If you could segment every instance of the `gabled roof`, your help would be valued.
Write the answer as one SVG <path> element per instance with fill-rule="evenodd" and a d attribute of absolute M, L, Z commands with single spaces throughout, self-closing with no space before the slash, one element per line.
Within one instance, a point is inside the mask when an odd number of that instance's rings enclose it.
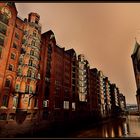
<path fill-rule="evenodd" d="M 74 49 L 72 48 L 65 51 L 65 52 L 72 56 L 72 55 L 76 55 L 76 53 Z"/>

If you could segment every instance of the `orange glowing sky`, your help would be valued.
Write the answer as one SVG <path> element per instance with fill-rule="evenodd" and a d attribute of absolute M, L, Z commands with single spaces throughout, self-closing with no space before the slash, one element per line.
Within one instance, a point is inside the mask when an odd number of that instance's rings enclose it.
<path fill-rule="evenodd" d="M 41 17 L 40 22 L 42 25 L 42 33 L 51 29 L 55 34 L 56 40 L 59 45 L 66 48 L 66 49 L 73 48 L 76 50 L 77 54 L 83 53 L 86 57 L 90 64 L 90 68 L 95 67 L 102 71 L 103 71 L 104 75 L 109 77 L 110 83 L 116 83 L 120 90 L 126 97 L 126 102 L 136 104 L 136 86 L 131 57 L 134 47 L 135 42 L 135 38 L 140 32 L 140 3 L 15 3 L 18 11 L 18 15 L 23 18 L 27 18 L 28 13 L 33 12 L 37 12 Z"/>

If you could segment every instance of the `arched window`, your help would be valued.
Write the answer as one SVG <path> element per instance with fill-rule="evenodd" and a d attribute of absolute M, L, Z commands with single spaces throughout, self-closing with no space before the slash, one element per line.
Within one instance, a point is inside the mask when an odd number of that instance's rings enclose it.
<path fill-rule="evenodd" d="M 8 107 L 6 106 L 8 106 L 8 96 L 6 95 L 4 95 L 2 101 L 2 106 Z"/>
<path fill-rule="evenodd" d="M 10 79 L 6 79 L 5 83 L 5 87 L 10 87 L 11 83 L 11 80 Z"/>
<path fill-rule="evenodd" d="M 7 118 L 7 114 L 6 113 L 2 113 L 1 115 L 0 113 L 0 120 L 6 120 Z"/>

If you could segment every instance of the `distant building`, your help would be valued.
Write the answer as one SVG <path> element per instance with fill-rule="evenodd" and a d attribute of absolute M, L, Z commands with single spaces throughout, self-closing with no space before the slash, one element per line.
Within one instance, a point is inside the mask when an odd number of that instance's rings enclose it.
<path fill-rule="evenodd" d="M 110 84 L 110 90 L 111 94 L 110 92 L 111 98 L 111 107 L 112 115 L 116 115 L 117 112 L 115 111 L 118 111 L 119 107 L 120 109 L 119 102 L 119 90 L 117 86 L 115 85 L 117 84 Z"/>
<path fill-rule="evenodd" d="M 125 111 L 126 109 L 126 100 L 124 95 L 120 93 L 119 96 L 119 104 L 121 105 L 119 105 L 122 110 Z"/>
<path fill-rule="evenodd" d="M 110 116 L 111 114 L 111 101 L 110 88 L 110 80 L 109 82 L 108 77 L 105 77 L 103 80 L 104 84 L 103 88 L 104 86 L 104 96 L 105 104 L 106 116 Z"/>
<path fill-rule="evenodd" d="M 136 93 L 136 97 L 139 111 L 140 113 L 140 44 L 136 41 L 135 45 L 134 50 L 131 56 L 132 60 L 133 66 L 135 77 L 137 89 Z"/>

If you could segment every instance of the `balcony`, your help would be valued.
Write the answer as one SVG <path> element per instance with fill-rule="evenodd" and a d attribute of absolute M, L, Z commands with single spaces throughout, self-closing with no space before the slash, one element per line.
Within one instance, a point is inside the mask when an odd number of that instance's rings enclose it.
<path fill-rule="evenodd" d="M 35 59 L 39 60 L 39 56 L 38 56 L 34 54 L 29 53 L 31 54 L 29 54 L 31 58 L 32 57 L 34 59 Z"/>
<path fill-rule="evenodd" d="M 40 46 L 30 45 L 30 47 L 34 49 L 38 49 L 40 52 Z"/>
<path fill-rule="evenodd" d="M 37 66 L 34 64 L 29 64 L 27 65 L 35 70 L 37 69 Z"/>

